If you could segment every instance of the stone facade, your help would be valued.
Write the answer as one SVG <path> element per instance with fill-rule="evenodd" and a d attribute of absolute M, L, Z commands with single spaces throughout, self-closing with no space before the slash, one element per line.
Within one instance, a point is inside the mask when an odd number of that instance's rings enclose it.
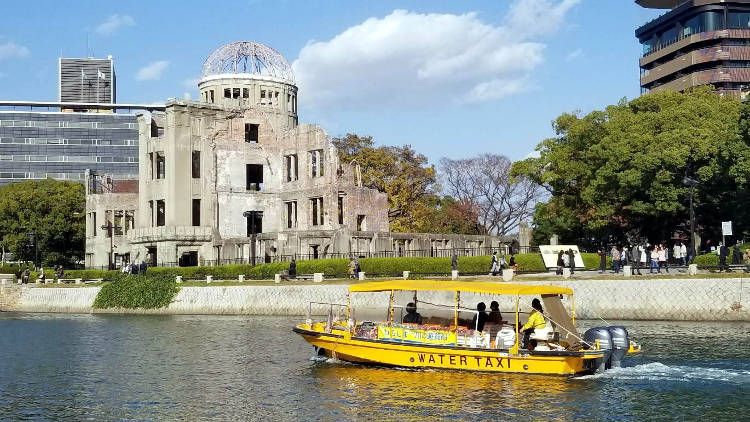
<path fill-rule="evenodd" d="M 356 167 L 339 161 L 338 152 L 323 129 L 315 125 L 297 123 L 297 88 L 291 79 L 255 73 L 205 74 L 199 85 L 201 101 L 170 100 L 163 112 L 139 113 L 139 176 L 137 193 L 125 193 L 105 190 L 87 193 L 87 210 L 91 223 L 87 233 L 87 265 L 94 268 L 108 265 L 111 245 L 102 239 L 95 217 L 111 210 L 135 211 L 134 224 L 116 240 L 116 255 L 155 265 L 199 265 L 240 262 L 269 262 L 292 258 L 316 258 L 385 253 L 404 256 L 418 250 L 443 251 L 459 248 L 485 252 L 504 243 L 498 237 L 389 233 L 386 194 L 360 186 Z"/>

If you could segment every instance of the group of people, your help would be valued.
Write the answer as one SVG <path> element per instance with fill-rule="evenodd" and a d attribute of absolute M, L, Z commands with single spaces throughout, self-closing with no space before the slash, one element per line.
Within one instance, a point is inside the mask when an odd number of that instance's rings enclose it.
<path fill-rule="evenodd" d="M 532 309 L 526 323 L 518 328 L 519 335 L 523 335 L 521 342 L 521 348 L 532 350 L 536 347 L 536 340 L 530 339 L 531 334 L 537 329 L 541 329 L 545 327 L 547 323 L 543 313 L 544 312 L 539 298 L 534 298 L 531 305 Z M 501 325 L 505 322 L 500 311 L 498 301 L 492 301 L 490 305 L 490 313 L 486 312 L 486 304 L 483 302 L 479 302 L 476 307 L 477 311 L 474 315 L 468 328 L 483 332 L 487 323 L 492 323 Z M 417 306 L 413 301 L 406 305 L 406 313 L 402 319 L 402 323 L 423 324 L 423 317 L 417 310 Z"/>
<path fill-rule="evenodd" d="M 563 268 L 569 268 L 572 275 L 575 271 L 576 264 L 575 263 L 575 252 L 572 248 L 567 251 L 560 250 L 558 253 L 556 264 L 557 267 L 556 272 L 557 275 L 563 275 Z"/>
<path fill-rule="evenodd" d="M 498 256 L 498 252 L 493 252 L 491 259 L 490 268 L 490 275 L 495 276 L 502 275 L 503 269 L 507 268 L 517 270 L 517 266 L 516 264 L 515 257 L 512 253 L 506 262 L 505 255 L 502 254 Z M 457 270 L 457 264 L 452 263 L 454 270 Z"/>
<path fill-rule="evenodd" d="M 17 279 L 21 280 L 22 284 L 28 284 L 30 280 L 32 268 L 27 267 L 21 271 L 20 267 L 16 274 Z M 54 275 L 58 280 L 63 278 L 64 270 L 62 265 L 56 265 L 54 268 Z M 40 267 L 38 270 L 37 282 L 44 283 L 46 282 L 46 274 L 44 268 Z"/>
<path fill-rule="evenodd" d="M 645 242 L 629 245 L 621 246 L 615 245 L 608 251 L 604 248 L 600 248 L 598 252 L 600 259 L 600 273 L 606 272 L 606 260 L 609 255 L 612 261 L 612 269 L 614 273 L 619 273 L 624 266 L 630 265 L 634 274 L 642 275 L 641 268 L 645 269 L 648 268 L 650 273 L 661 273 L 662 269 L 668 273 L 670 262 L 676 265 L 680 265 L 685 266 L 692 258 L 688 251 L 688 249 L 684 243 L 677 241 L 671 249 L 664 243 L 653 245 Z"/>
<path fill-rule="evenodd" d="M 133 263 L 123 262 L 121 268 L 121 272 L 124 274 L 139 275 L 137 274 L 145 275 L 147 270 L 147 264 L 143 261 L 138 262 L 136 261 L 131 262 Z"/>

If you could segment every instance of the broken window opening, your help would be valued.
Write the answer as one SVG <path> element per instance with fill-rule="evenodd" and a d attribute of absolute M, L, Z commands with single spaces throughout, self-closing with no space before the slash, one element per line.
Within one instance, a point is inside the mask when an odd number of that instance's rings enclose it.
<path fill-rule="evenodd" d="M 192 226 L 200 226 L 200 211 L 201 200 L 199 199 L 193 199 L 192 202 Z"/>
<path fill-rule="evenodd" d="M 312 226 L 324 225 L 324 217 L 323 200 L 322 196 L 317 198 L 312 198 L 310 199 L 312 214 L 311 212 L 312 220 Z"/>
<path fill-rule="evenodd" d="M 298 158 L 296 154 L 293 154 L 285 156 L 286 174 L 286 182 L 294 181 L 298 180 Z"/>
<path fill-rule="evenodd" d="M 214 90 L 210 90 L 209 93 L 210 91 L 210 102 L 213 103 L 215 102 L 214 94 Z"/>
<path fill-rule="evenodd" d="M 250 211 L 246 212 L 247 234 L 247 238 L 255 234 L 263 233 L 262 220 L 263 211 Z"/>
<path fill-rule="evenodd" d="M 366 216 L 364 215 L 357 215 L 357 225 L 356 230 L 359 231 L 366 231 Z"/>
<path fill-rule="evenodd" d="M 247 88 L 242 88 L 242 98 L 249 98 L 249 89 Z"/>
<path fill-rule="evenodd" d="M 338 224 L 343 225 L 344 223 L 344 198 L 343 194 L 340 193 L 338 197 Z"/>
<path fill-rule="evenodd" d="M 311 177 L 320 177 L 324 175 L 324 167 L 323 154 L 323 150 L 314 150 L 310 151 L 311 163 Z"/>
<path fill-rule="evenodd" d="M 255 164 L 246 164 L 246 190 L 253 191 L 261 191 L 263 182 L 263 165 Z"/>
<path fill-rule="evenodd" d="M 156 156 L 156 178 L 159 179 L 165 179 L 165 157 L 163 153 L 157 151 Z"/>
<path fill-rule="evenodd" d="M 233 88 L 232 93 L 232 98 L 236 99 L 240 97 L 240 88 Z"/>
<path fill-rule="evenodd" d="M 286 220 L 287 220 L 286 224 L 287 228 L 293 228 L 297 227 L 297 201 L 289 201 L 285 203 L 286 205 Z"/>
<path fill-rule="evenodd" d="M 200 178 L 201 169 L 200 168 L 200 155 L 201 155 L 200 151 L 192 151 L 192 178 Z"/>
<path fill-rule="evenodd" d="M 252 143 L 258 143 L 259 124 L 245 123 L 245 142 Z"/>
<path fill-rule="evenodd" d="M 156 209 L 157 207 L 156 216 L 156 226 L 164 226 L 165 224 L 165 201 L 163 200 L 157 200 L 156 203 Z"/>
<path fill-rule="evenodd" d="M 224 91 L 224 98 L 231 98 L 231 89 L 229 88 L 225 88 Z"/>

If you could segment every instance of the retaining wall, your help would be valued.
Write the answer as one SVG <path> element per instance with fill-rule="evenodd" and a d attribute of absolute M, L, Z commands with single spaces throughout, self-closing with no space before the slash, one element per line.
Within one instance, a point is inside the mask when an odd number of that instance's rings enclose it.
<path fill-rule="evenodd" d="M 575 291 L 576 317 L 585 319 L 601 317 L 606 319 L 750 321 L 750 279 L 733 278 L 713 279 L 624 279 L 614 280 L 557 280 L 552 284 L 570 287 Z M 248 314 L 271 315 L 306 315 L 310 301 L 321 302 L 346 303 L 347 285 L 286 285 L 282 284 L 269 286 L 238 286 L 182 287 L 173 302 L 167 308 L 154 310 L 92 310 L 92 305 L 100 287 L 56 288 L 13 285 L 0 287 L 0 311 L 87 313 L 94 312 L 112 312 L 170 314 Z M 357 310 L 357 319 L 384 319 L 389 293 L 378 293 L 356 293 L 352 295 L 352 303 Z M 461 297 L 463 306 L 472 308 L 480 301 L 498 300 L 502 311 L 515 309 L 514 298 L 463 293 Z M 449 292 L 420 292 L 418 297 L 421 309 L 432 308 L 429 304 L 453 304 L 453 295 Z M 404 305 L 412 300 L 412 292 L 399 292 L 396 298 L 396 304 Z M 521 309 L 529 311 L 531 298 L 522 298 Z M 314 315 L 327 312 L 327 307 L 316 305 L 313 309 Z M 573 305 L 567 297 L 564 301 L 569 310 Z M 548 282 L 527 282 L 531 284 L 551 284 Z"/>

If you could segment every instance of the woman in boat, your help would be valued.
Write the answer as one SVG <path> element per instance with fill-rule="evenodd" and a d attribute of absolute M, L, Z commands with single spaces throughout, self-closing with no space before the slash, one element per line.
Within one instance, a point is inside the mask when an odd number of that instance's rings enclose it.
<path fill-rule="evenodd" d="M 498 324 L 502 324 L 502 317 L 501 313 L 499 309 L 499 303 L 496 301 L 492 301 L 490 307 L 490 311 L 489 315 L 488 322 L 492 322 Z"/>
<path fill-rule="evenodd" d="M 474 315 L 471 324 L 468 328 L 471 329 L 475 329 L 480 332 L 484 331 L 484 327 L 489 318 L 487 313 L 485 312 L 486 306 L 485 302 L 480 302 L 477 306 L 478 313 Z"/>
<path fill-rule="evenodd" d="M 402 322 L 407 323 L 422 324 L 423 320 L 422 316 L 417 311 L 417 306 L 411 302 L 407 304 L 406 309 L 407 314 L 403 317 Z"/>
<path fill-rule="evenodd" d="M 532 302 L 532 310 L 525 325 L 524 325 L 518 330 L 523 333 L 522 348 L 532 350 L 536 347 L 536 340 L 530 340 L 529 338 L 535 329 L 543 329 L 546 325 L 546 321 L 543 315 L 543 309 L 539 299 L 535 298 Z M 531 343 L 529 347 L 529 342 Z"/>

